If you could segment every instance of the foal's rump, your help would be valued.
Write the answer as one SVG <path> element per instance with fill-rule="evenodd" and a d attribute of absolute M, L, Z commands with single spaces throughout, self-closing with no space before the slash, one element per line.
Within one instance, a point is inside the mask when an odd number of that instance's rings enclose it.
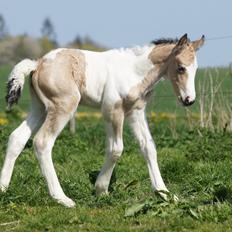
<path fill-rule="evenodd" d="M 54 56 L 50 56 L 49 53 L 42 58 L 37 61 L 26 59 L 17 64 L 12 71 L 8 79 L 8 89 L 6 98 L 9 108 L 15 103 L 17 103 L 21 95 L 25 80 L 25 77 L 30 74 L 31 78 L 31 84 L 30 88 L 33 88 L 38 98 L 42 101 L 46 108 L 53 107 L 51 106 L 57 105 L 65 110 L 66 105 L 68 109 L 67 102 L 72 103 L 80 100 L 80 95 L 81 89 L 83 89 L 85 85 L 84 70 L 84 59 L 82 55 L 78 50 L 70 49 L 58 49 Z"/>
<path fill-rule="evenodd" d="M 80 100 L 80 96 L 79 89 L 73 77 L 73 70 L 70 66 L 69 60 L 67 60 L 62 57 L 57 57 L 56 59 L 52 60 L 47 59 L 43 59 L 40 61 L 36 70 L 32 76 L 32 84 L 34 88 L 36 93 L 45 106 L 46 108 L 50 108 L 56 106 L 63 109 L 68 111 L 68 105 L 72 103 L 73 101 Z"/>

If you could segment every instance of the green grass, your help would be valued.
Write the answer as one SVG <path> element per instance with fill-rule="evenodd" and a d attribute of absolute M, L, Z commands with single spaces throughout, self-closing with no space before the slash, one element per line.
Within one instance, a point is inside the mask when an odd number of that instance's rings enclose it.
<path fill-rule="evenodd" d="M 75 209 L 68 209 L 59 205 L 50 198 L 44 180 L 41 175 L 37 161 L 33 153 L 32 140 L 28 142 L 24 151 L 17 161 L 12 180 L 8 192 L 0 194 L 0 231 L 126 231 L 232 231 L 232 161 L 231 156 L 232 146 L 230 133 L 219 132 L 215 133 L 205 130 L 190 130 L 180 125 L 177 127 L 176 138 L 173 137 L 167 122 L 156 125 L 150 120 L 150 127 L 158 149 L 158 159 L 163 177 L 170 191 L 180 198 L 180 203 L 174 203 L 171 199 L 167 202 L 162 201 L 152 190 L 146 165 L 139 151 L 138 146 L 133 140 L 130 130 L 125 126 L 124 140 L 125 150 L 116 167 L 112 183 L 110 187 L 110 196 L 96 197 L 94 193 L 93 179 L 102 166 L 104 157 L 105 138 L 103 122 L 96 120 L 80 120 L 77 124 L 77 133 L 73 137 L 66 128 L 57 140 L 53 152 L 54 163 L 62 186 L 66 194 L 76 201 L 77 205 Z M 8 137 L 11 131 L 18 125 L 20 121 L 14 121 L 9 126 L 0 127 L 0 166 L 2 164 Z M 132 216 L 125 218 L 125 213 L 129 208 Z"/>

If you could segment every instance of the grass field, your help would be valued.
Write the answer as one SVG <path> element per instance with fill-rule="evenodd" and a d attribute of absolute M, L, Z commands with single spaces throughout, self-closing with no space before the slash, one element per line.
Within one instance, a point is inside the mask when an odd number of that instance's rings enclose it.
<path fill-rule="evenodd" d="M 231 134 L 221 132 L 215 133 L 204 130 L 184 130 L 178 126 L 177 136 L 175 140 L 167 128 L 166 122 L 156 125 L 150 120 L 150 126 L 158 148 L 159 162 L 164 179 L 171 192 L 177 194 L 180 199 L 180 203 L 164 202 L 152 191 L 145 162 L 139 154 L 139 149 L 127 127 L 124 134 L 125 149 L 123 155 L 116 168 L 110 190 L 110 196 L 96 197 L 94 193 L 93 181 L 103 162 L 105 137 L 103 123 L 98 120 L 78 120 L 77 135 L 71 136 L 68 130 L 64 131 L 58 139 L 54 148 L 53 154 L 56 169 L 65 192 L 77 202 L 77 207 L 73 209 L 67 209 L 57 204 L 49 197 L 45 182 L 40 173 L 37 161 L 33 153 L 32 144 L 30 140 L 21 156 L 18 160 L 10 187 L 8 192 L 0 194 L 0 231 L 138 231 L 232 231 L 232 164 L 231 153 L 232 147 Z M 18 122 L 1 128 L 0 133 L 0 150 L 1 158 L 0 163 L 2 163 L 8 136 Z"/>
<path fill-rule="evenodd" d="M 73 137 L 66 128 L 56 141 L 53 153 L 54 162 L 62 186 L 66 194 L 77 202 L 77 207 L 73 209 L 67 209 L 57 204 L 49 197 L 45 182 L 41 175 L 37 161 L 33 153 L 32 140 L 28 142 L 24 151 L 17 161 L 11 184 L 8 191 L 0 194 L 0 231 L 154 231 L 232 231 L 232 134 L 221 130 L 215 131 L 200 128 L 199 126 L 191 127 L 183 121 L 162 120 L 158 122 L 150 116 L 149 124 L 158 149 L 158 159 L 163 177 L 170 191 L 178 196 L 181 201 L 174 203 L 171 196 L 169 201 L 165 202 L 152 191 L 147 168 L 143 159 L 127 125 L 125 125 L 124 142 L 125 147 L 124 152 L 116 167 L 110 187 L 110 196 L 96 197 L 94 193 L 94 180 L 103 163 L 105 143 L 104 125 L 101 119 L 77 119 L 77 132 Z M 185 110 L 178 105 L 175 98 L 170 97 L 172 93 L 169 83 L 161 82 L 156 91 L 157 100 L 152 101 L 149 110 L 160 112 L 176 112 L 180 114 L 185 114 Z M 11 132 L 21 121 L 15 116 L 8 116 L 9 124 L 0 126 L 0 166 L 2 165 L 8 137 Z M 210 70 L 215 79 L 223 80 L 222 88 L 224 92 L 229 92 L 232 79 L 228 69 L 220 69 Z M 3 103 L 5 82 L 10 69 L 6 67 L 0 71 L 0 112 L 3 112 L 5 107 Z M 25 90 L 19 105 L 24 111 L 28 108 L 28 89 Z M 196 87 L 202 82 L 209 70 L 199 70 Z M 197 102 L 192 111 L 196 112 L 200 110 Z"/>

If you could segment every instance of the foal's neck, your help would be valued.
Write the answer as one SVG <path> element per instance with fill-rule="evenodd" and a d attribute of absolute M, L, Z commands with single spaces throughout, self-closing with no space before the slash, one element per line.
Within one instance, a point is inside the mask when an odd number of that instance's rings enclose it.
<path fill-rule="evenodd" d="M 154 64 L 151 58 L 155 50 L 155 46 L 146 46 L 142 48 L 141 52 L 137 57 L 137 63 L 136 65 L 137 73 L 142 76 L 142 80 L 140 84 L 140 90 L 142 95 L 145 95 L 153 89 L 155 84 L 157 84 L 161 78 L 164 74 L 165 61 L 158 64 Z M 164 55 L 166 59 L 167 58 L 168 54 L 167 53 L 167 57 L 166 55 Z"/>
<path fill-rule="evenodd" d="M 134 66 L 136 74 L 141 77 L 141 81 L 137 85 L 133 87 L 128 95 L 128 100 L 131 102 L 136 101 L 139 99 L 148 97 L 148 92 L 149 93 L 153 90 L 154 86 L 161 78 L 164 73 L 164 69 L 165 63 L 159 64 L 154 65 L 151 59 L 150 58 L 151 55 L 154 50 L 155 46 L 143 46 L 145 47 L 141 47 L 133 48 L 134 55 L 136 56 Z"/>
<path fill-rule="evenodd" d="M 150 46 L 147 46 L 134 48 L 134 53 L 136 58 L 135 59 L 135 71 L 137 75 L 141 76 L 142 80 L 154 66 L 152 62 L 149 58 L 149 56 L 151 53 L 154 47 L 154 45 Z"/>

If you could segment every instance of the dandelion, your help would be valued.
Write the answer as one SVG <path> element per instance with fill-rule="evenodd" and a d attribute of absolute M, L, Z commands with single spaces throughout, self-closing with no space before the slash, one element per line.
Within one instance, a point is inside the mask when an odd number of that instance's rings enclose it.
<path fill-rule="evenodd" d="M 0 120 L 0 126 L 5 125 L 9 123 L 8 119 L 4 118 L 1 117 Z"/>

